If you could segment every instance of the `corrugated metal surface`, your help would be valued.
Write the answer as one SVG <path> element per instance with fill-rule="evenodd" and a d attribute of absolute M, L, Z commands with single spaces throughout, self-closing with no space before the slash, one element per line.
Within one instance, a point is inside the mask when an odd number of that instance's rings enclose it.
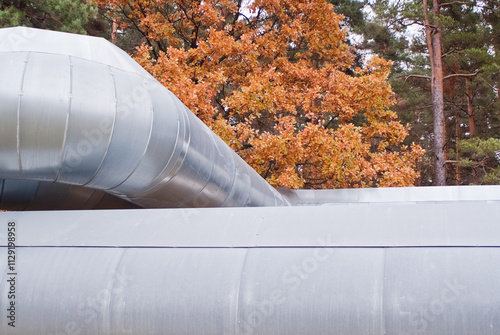
<path fill-rule="evenodd" d="M 105 191 L 143 207 L 209 207 L 232 206 L 268 206 L 289 205 L 288 201 L 264 180 L 198 119 L 173 95 L 121 50 L 102 39 L 26 28 L 0 28 L 0 143 L 0 179 L 11 179 L 53 182 L 84 186 Z M 24 207 L 19 201 L 26 198 L 27 204 L 39 200 L 37 193 L 31 193 L 34 198 L 28 199 L 25 192 L 19 195 L 11 193 L 1 195 L 6 203 L 16 203 L 16 207 Z"/>

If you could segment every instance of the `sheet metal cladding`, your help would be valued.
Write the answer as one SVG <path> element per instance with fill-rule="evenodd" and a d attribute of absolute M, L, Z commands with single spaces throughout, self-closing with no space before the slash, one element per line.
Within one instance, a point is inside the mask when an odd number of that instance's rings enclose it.
<path fill-rule="evenodd" d="M 238 208 L 102 210 L 79 211 L 0 212 L 0 335 L 31 334 L 190 334 L 343 335 L 347 334 L 390 335 L 413 334 L 496 335 L 500 333 L 500 229 L 498 222 L 499 199 L 492 201 L 459 201 L 379 203 L 348 203 L 318 206 Z M 7 222 L 15 222 L 17 230 L 16 269 L 17 277 L 10 283 L 7 254 Z M 10 302 L 14 302 L 16 328 L 10 327 L 6 318 Z M 15 299 L 8 299 L 8 291 L 16 292 Z"/>
<path fill-rule="evenodd" d="M 266 182 L 221 140 L 212 132 L 180 101 L 119 48 L 100 38 L 18 27 L 0 29 L 0 158 L 0 175 L 3 207 L 26 208 L 47 196 L 74 198 L 74 207 L 83 202 L 78 187 L 66 188 L 55 185 L 61 183 L 101 190 L 142 207 L 210 207 L 273 206 L 290 205 L 289 201 Z M 30 189 L 16 183 L 31 180 Z"/>
<path fill-rule="evenodd" d="M 182 103 L 123 52 L 102 39 L 26 28 L 0 28 L 0 208 L 30 209 L 35 211 L 0 212 L 0 335 L 61 334 L 160 334 L 365 335 L 500 335 L 500 190 L 499 186 L 380 189 L 372 190 L 276 191 L 211 132 Z M 39 211 L 56 208 L 116 208 L 112 210 Z M 198 207 L 166 209 L 155 207 Z M 133 206 L 151 209 L 123 209 Z"/>

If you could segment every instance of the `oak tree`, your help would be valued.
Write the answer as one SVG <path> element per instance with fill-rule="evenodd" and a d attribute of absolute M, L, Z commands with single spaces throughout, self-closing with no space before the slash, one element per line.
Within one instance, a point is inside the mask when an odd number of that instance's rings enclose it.
<path fill-rule="evenodd" d="M 137 51 L 135 59 L 187 105 L 190 109 L 257 171 L 273 185 L 294 188 L 335 188 L 381 186 L 411 186 L 417 176 L 414 166 L 423 153 L 419 146 L 402 144 L 408 133 L 407 127 L 401 124 L 390 107 L 394 103 L 393 94 L 387 80 L 390 70 L 390 62 L 375 57 L 363 67 L 353 67 L 354 54 L 346 41 L 346 34 L 342 27 L 342 17 L 334 12 L 333 6 L 324 0 L 256 0 L 249 3 L 239 0 L 154 0 L 94 0 L 100 5 L 110 10 L 109 15 L 119 21 L 122 29 L 138 29 L 146 41 Z"/>

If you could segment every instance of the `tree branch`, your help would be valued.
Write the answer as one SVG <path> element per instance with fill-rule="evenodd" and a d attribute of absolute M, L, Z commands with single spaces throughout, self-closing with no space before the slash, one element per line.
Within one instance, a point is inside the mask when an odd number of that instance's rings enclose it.
<path fill-rule="evenodd" d="M 469 74 L 453 74 L 446 76 L 442 79 L 445 79 L 443 80 L 455 77 L 473 77 L 477 75 L 481 72 L 481 70 L 477 70 L 475 73 Z"/>
<path fill-rule="evenodd" d="M 439 7 L 443 7 L 448 6 L 455 4 L 470 5 L 472 4 L 469 2 L 455 1 L 453 1 L 451 2 L 439 4 Z"/>
<path fill-rule="evenodd" d="M 405 81 L 409 80 L 408 79 L 413 77 L 414 78 L 419 78 L 426 79 L 430 80 L 431 78 L 430 76 L 420 75 L 408 75 L 410 76 L 406 76 Z"/>
<path fill-rule="evenodd" d="M 447 52 L 442 54 L 442 58 L 443 58 L 449 55 L 450 54 L 454 53 L 457 49 L 458 48 L 452 48 L 451 50 Z"/>
<path fill-rule="evenodd" d="M 449 79 L 455 77 L 473 77 L 477 75 L 482 71 L 480 70 L 479 70 L 474 73 L 468 74 L 452 74 L 444 77 L 443 80 Z M 406 81 L 410 78 L 419 78 L 426 79 L 430 80 L 431 78 L 430 76 L 420 75 L 408 75 L 407 77 L 406 75 L 405 81 Z"/>

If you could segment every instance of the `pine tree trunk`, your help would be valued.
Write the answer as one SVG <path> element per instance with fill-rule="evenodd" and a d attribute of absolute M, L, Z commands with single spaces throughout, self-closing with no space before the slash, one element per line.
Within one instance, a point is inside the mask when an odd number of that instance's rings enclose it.
<path fill-rule="evenodd" d="M 443 86 L 442 52 L 441 39 L 441 26 L 438 19 L 439 15 L 439 5 L 438 0 L 433 0 L 433 6 L 432 10 L 433 16 L 432 24 L 429 19 L 428 6 L 427 0 L 423 0 L 423 6 L 425 18 L 425 29 L 431 64 L 431 69 L 432 73 L 431 78 L 432 107 L 433 111 L 434 127 L 433 126 L 434 136 L 435 168 L 435 176 L 434 185 L 441 186 L 446 185 L 446 174 L 444 146 L 444 140 L 445 136 L 444 131 L 444 109 Z"/>

